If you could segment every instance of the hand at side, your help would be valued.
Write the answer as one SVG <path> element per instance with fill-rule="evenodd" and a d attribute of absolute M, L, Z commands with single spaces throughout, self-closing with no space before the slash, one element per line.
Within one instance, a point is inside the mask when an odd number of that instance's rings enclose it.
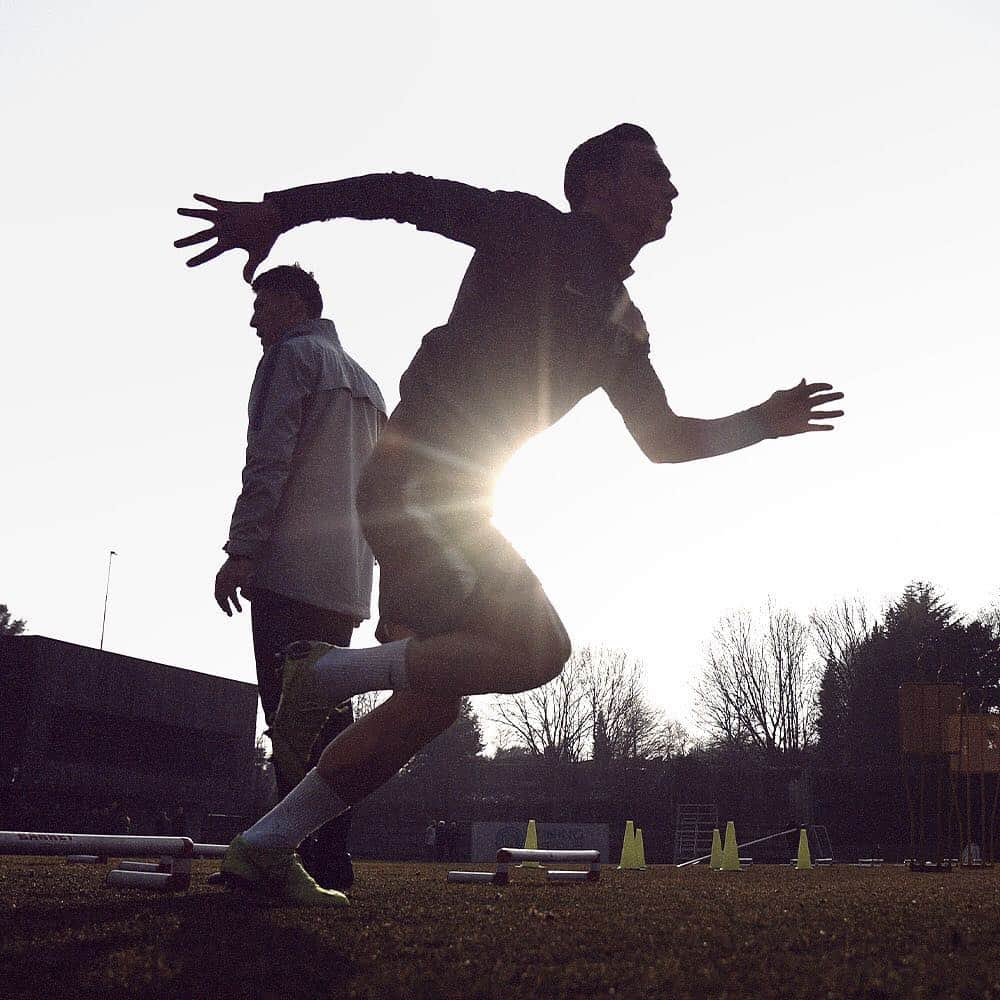
<path fill-rule="evenodd" d="M 249 558 L 229 556 L 218 571 L 215 580 L 214 593 L 215 599 L 221 610 L 231 617 L 232 613 L 230 602 L 237 612 L 242 612 L 238 592 L 245 589 L 249 584 L 253 571 L 253 562 Z"/>

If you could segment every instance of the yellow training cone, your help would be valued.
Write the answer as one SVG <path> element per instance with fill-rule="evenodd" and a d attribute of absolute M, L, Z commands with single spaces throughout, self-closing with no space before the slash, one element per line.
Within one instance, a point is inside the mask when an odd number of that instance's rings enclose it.
<path fill-rule="evenodd" d="M 722 869 L 722 861 L 723 851 L 721 837 L 719 829 L 717 827 L 713 829 L 710 863 L 710 869 L 718 871 Z"/>
<path fill-rule="evenodd" d="M 734 822 L 729 820 L 727 824 L 724 844 L 722 852 L 722 860 L 720 868 L 721 871 L 741 871 L 740 867 Z"/>
<path fill-rule="evenodd" d="M 627 820 L 623 840 L 619 870 L 636 870 L 641 867 L 638 863 L 636 852 L 636 840 L 633 820 Z"/>
<path fill-rule="evenodd" d="M 801 828 L 800 833 L 797 859 L 795 867 L 796 870 L 808 870 L 812 868 L 811 857 L 808 842 L 807 832 L 805 828 Z"/>
<path fill-rule="evenodd" d="M 528 850 L 538 850 L 536 823 L 534 819 L 529 819 L 523 849 Z M 521 863 L 516 867 L 523 868 L 540 868 L 541 866 L 538 862 L 532 861 L 526 861 Z"/>
<path fill-rule="evenodd" d="M 636 859 L 638 867 L 643 870 L 647 868 L 645 857 L 644 848 L 643 833 L 641 828 L 637 828 L 635 834 Z"/>

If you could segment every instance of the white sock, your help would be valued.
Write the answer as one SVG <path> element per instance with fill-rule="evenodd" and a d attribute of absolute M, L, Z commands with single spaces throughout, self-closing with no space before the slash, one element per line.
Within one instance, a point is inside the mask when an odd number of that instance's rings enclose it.
<path fill-rule="evenodd" d="M 314 673 L 331 705 L 338 704 L 354 695 L 374 690 L 401 690 L 407 686 L 405 659 L 406 648 L 410 640 L 403 639 L 372 647 L 357 649 L 334 647 L 318 659 L 314 666 Z"/>
<path fill-rule="evenodd" d="M 243 834 L 244 839 L 253 846 L 264 848 L 282 848 L 294 850 L 303 840 L 328 821 L 343 813 L 348 807 L 319 774 L 314 767 L 280 802 Z"/>

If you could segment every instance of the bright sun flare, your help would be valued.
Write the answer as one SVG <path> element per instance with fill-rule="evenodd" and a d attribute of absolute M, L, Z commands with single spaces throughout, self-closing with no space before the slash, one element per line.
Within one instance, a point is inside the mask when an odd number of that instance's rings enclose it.
<path fill-rule="evenodd" d="M 573 602 L 594 589 L 594 581 L 620 575 L 624 556 L 614 542 L 623 518 L 644 518 L 650 501 L 637 484 L 648 464 L 630 439 L 617 415 L 605 404 L 587 401 L 561 422 L 524 446 L 509 463 L 496 486 L 494 523 L 522 553 L 554 598 L 558 590 L 563 600 Z"/>

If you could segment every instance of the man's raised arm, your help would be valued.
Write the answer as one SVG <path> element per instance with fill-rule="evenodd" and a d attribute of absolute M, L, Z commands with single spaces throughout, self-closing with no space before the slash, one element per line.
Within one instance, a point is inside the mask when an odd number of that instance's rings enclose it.
<path fill-rule="evenodd" d="M 175 247 L 182 248 L 216 239 L 217 243 L 188 260 L 188 266 L 197 266 L 233 249 L 243 249 L 249 254 L 243 277 L 248 283 L 281 234 L 304 223 L 338 218 L 393 219 L 474 247 L 508 244 L 542 215 L 557 213 L 555 209 L 540 199 L 518 192 L 492 192 L 465 184 L 408 173 L 375 174 L 267 193 L 261 202 L 233 202 L 197 194 L 193 197 L 208 208 L 178 208 L 179 215 L 209 222 L 208 228 L 174 242 Z"/>

